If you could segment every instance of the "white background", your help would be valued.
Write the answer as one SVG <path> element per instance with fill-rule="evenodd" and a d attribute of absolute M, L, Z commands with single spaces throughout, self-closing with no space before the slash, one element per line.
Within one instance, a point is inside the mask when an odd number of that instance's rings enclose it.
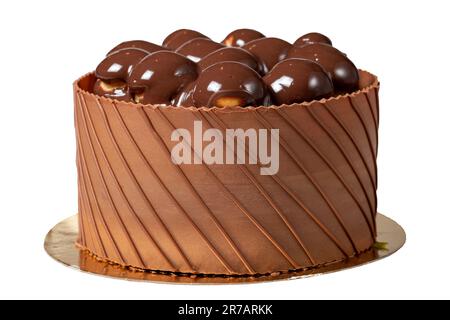
<path fill-rule="evenodd" d="M 193 1 L 73 1 L 15 1 L 1 3 L 0 13 L 0 298 L 143 298 L 147 299 L 190 298 L 304 299 L 321 298 L 450 298 L 449 247 L 450 240 L 449 171 L 450 104 L 447 96 L 450 90 L 449 9 L 446 1 L 261 1 L 198 1 L 199 6 Z M 159 42 L 170 32 L 181 27 L 196 29 L 219 41 L 230 31 L 239 27 L 254 28 L 266 34 L 292 41 L 305 32 L 318 31 L 327 34 L 338 48 L 347 53 L 357 66 L 377 74 L 382 82 L 379 163 L 379 211 L 397 220 L 406 230 L 408 238 L 406 246 L 390 258 L 361 268 L 303 280 L 266 284 L 231 286 L 182 286 L 127 282 L 88 275 L 66 268 L 50 259 L 43 250 L 44 235 L 55 223 L 75 213 L 77 203 L 74 132 L 73 127 L 72 83 L 76 78 L 93 69 L 111 47 L 124 40 L 137 39 Z"/>

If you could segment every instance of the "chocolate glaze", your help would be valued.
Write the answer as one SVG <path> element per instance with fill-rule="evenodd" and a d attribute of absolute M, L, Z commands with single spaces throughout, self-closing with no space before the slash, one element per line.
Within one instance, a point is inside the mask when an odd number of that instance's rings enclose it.
<path fill-rule="evenodd" d="M 325 44 L 332 45 L 332 41 L 326 36 L 322 34 L 314 32 L 303 35 L 295 41 L 293 45 L 296 46 L 303 46 L 310 43 L 323 43 Z"/>
<path fill-rule="evenodd" d="M 350 92 L 358 88 L 359 76 L 358 71 L 352 61 L 347 58 L 348 57 L 332 46 L 320 43 L 314 43 L 299 47 L 292 47 L 289 51 L 288 58 L 301 58 L 311 60 L 318 63 L 328 72 L 332 79 L 334 87 L 337 92 Z"/>
<path fill-rule="evenodd" d="M 294 46 L 283 40 L 276 38 L 267 38 L 259 32 L 251 29 L 238 29 L 230 33 L 223 42 L 228 46 L 213 41 L 197 31 L 181 29 L 169 35 L 164 41 L 165 48 L 146 41 L 138 40 L 124 42 L 112 49 L 108 55 L 97 67 L 96 74 L 99 80 L 93 88 L 96 94 L 124 100 L 134 99 L 138 102 L 202 107 L 200 100 L 211 106 L 211 102 L 201 99 L 197 101 L 193 98 L 195 86 L 193 82 L 198 76 L 215 64 L 225 62 L 233 62 L 240 63 L 254 70 L 262 76 L 269 73 L 277 63 L 288 58 L 306 59 L 320 64 L 332 80 L 335 93 L 339 94 L 354 91 L 358 86 L 358 71 L 352 62 L 340 51 L 332 47 L 330 39 L 319 33 L 308 33 L 297 39 Z M 306 63 L 290 62 L 290 64 L 282 64 L 265 80 L 270 85 L 279 88 L 279 92 L 272 92 L 276 103 L 290 103 L 315 99 L 329 95 L 329 85 L 324 79 L 319 86 L 315 66 Z M 234 85 L 228 84 L 235 98 L 221 99 L 221 105 L 252 105 L 256 103 L 253 94 L 241 90 L 242 74 L 228 75 L 237 81 Z M 131 92 L 128 88 L 128 77 L 134 66 L 148 55 L 158 52 L 166 52 L 156 56 L 159 60 L 148 66 L 141 66 L 146 76 L 152 75 L 150 87 L 135 77 Z M 179 66 L 192 68 L 197 62 L 196 73 L 190 71 L 185 80 L 169 74 Z M 157 64 L 168 64 L 166 73 L 162 72 L 163 66 L 156 67 L 161 74 L 157 76 L 152 73 Z M 297 80 L 287 86 L 280 82 L 291 78 Z M 169 47 L 176 48 L 177 55 L 168 55 Z M 285 66 L 299 65 L 299 70 L 287 70 Z M 209 73 L 208 77 L 217 77 L 221 82 L 220 73 L 213 75 Z M 194 63 L 186 64 L 186 59 L 190 59 Z M 262 104 L 269 104 L 268 97 Z M 307 83 L 310 76 L 313 80 Z M 239 73 L 240 69 L 234 68 Z"/>
<path fill-rule="evenodd" d="M 136 48 L 127 48 L 114 52 L 109 55 L 97 66 L 96 71 L 96 75 L 99 79 L 104 80 L 121 80 L 126 81 L 130 73 L 136 64 L 148 55 L 148 52 L 144 50 Z"/>
<path fill-rule="evenodd" d="M 243 49 L 234 47 L 226 47 L 215 51 L 209 54 L 203 58 L 198 62 L 198 67 L 203 70 L 212 65 L 218 62 L 230 61 L 239 62 L 244 64 L 253 69 L 259 73 L 263 73 L 263 65 L 254 55 Z"/>
<path fill-rule="evenodd" d="M 97 79 L 95 83 L 93 88 L 93 92 L 98 95 L 113 99 L 124 101 L 131 101 L 131 96 L 128 89 L 126 82 L 120 80 L 116 80 L 106 81 L 99 79 Z"/>
<path fill-rule="evenodd" d="M 333 84 L 327 72 L 318 64 L 312 61 L 303 59 L 294 59 L 286 59 L 278 63 L 263 79 L 271 91 L 274 103 L 278 105 L 285 104 L 300 103 L 306 101 L 310 101 L 331 96 L 333 92 Z"/>
<path fill-rule="evenodd" d="M 195 88 L 193 94 L 193 100 L 195 105 L 211 107 L 215 106 L 220 107 L 235 106 L 264 105 L 267 101 L 267 92 L 266 87 L 262 79 L 256 71 L 241 63 L 235 62 L 221 62 L 213 65 L 206 69 L 200 74 Z"/>
<path fill-rule="evenodd" d="M 195 80 L 197 76 L 197 65 L 185 57 L 179 54 L 169 51 L 158 51 L 148 56 L 137 64 L 130 75 L 128 80 L 128 84 L 137 101 L 146 104 L 169 104 L 174 96 L 182 89 L 191 82 Z"/>
<path fill-rule="evenodd" d="M 181 90 L 172 101 L 172 105 L 179 107 L 180 106 L 188 107 L 195 106 L 193 98 L 193 93 L 196 85 L 196 81 L 192 81 L 194 82 L 189 83 L 186 87 Z"/>
<path fill-rule="evenodd" d="M 228 34 L 222 42 L 224 44 L 227 46 L 234 47 L 242 47 L 247 43 L 256 39 L 257 39 L 265 37 L 263 34 L 255 30 L 251 29 L 237 29 Z"/>
<path fill-rule="evenodd" d="M 260 60 L 264 67 L 264 73 L 267 73 L 276 64 L 280 61 L 286 58 L 288 52 L 292 45 L 285 41 L 281 39 L 275 38 L 260 38 L 247 43 L 243 48 L 256 56 Z"/>
<path fill-rule="evenodd" d="M 152 53 L 157 51 L 164 50 L 164 48 L 160 46 L 146 41 L 140 40 L 134 40 L 130 41 L 126 41 L 121 43 L 109 51 L 107 55 L 109 55 L 112 53 L 122 49 L 129 48 L 136 48 L 144 50 L 148 52 L 148 53 Z"/>
<path fill-rule="evenodd" d="M 185 43 L 176 50 L 176 52 L 185 56 L 195 62 L 197 62 L 207 55 L 219 49 L 225 47 L 221 44 L 213 41 L 209 39 L 203 38 L 195 38 Z"/>
<path fill-rule="evenodd" d="M 199 32 L 193 30 L 185 29 L 180 29 L 170 34 L 164 39 L 163 44 L 164 47 L 174 50 L 178 49 L 180 46 L 189 41 L 196 38 L 204 38 L 209 39 L 208 37 Z"/>

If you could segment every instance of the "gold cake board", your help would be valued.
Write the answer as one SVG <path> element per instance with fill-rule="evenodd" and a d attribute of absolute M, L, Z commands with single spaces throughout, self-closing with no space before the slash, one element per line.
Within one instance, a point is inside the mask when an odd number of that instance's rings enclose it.
<path fill-rule="evenodd" d="M 391 219 L 379 213 L 376 221 L 378 233 L 376 243 L 372 249 L 355 257 L 339 262 L 311 269 L 280 274 L 264 275 L 253 277 L 224 277 L 185 275 L 178 275 L 160 272 L 145 272 L 130 270 L 114 264 L 100 261 L 75 246 L 75 242 L 78 236 L 78 223 L 76 215 L 63 220 L 50 230 L 45 239 L 45 249 L 50 256 L 59 262 L 74 269 L 93 274 L 127 280 L 170 283 L 193 284 L 224 284 L 251 283 L 284 280 L 292 280 L 339 271 L 377 261 L 393 254 L 403 246 L 406 240 L 406 235 L 402 227 Z"/>

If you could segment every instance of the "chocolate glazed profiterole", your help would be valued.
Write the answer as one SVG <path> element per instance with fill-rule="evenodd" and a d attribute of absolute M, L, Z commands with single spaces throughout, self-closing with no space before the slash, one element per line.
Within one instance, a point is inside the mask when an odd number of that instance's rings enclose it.
<path fill-rule="evenodd" d="M 302 58 L 317 62 L 328 72 L 333 81 L 335 89 L 338 93 L 349 92 L 358 89 L 359 79 L 359 75 L 358 70 L 351 60 L 344 54 L 330 45 L 319 43 L 311 43 L 300 47 L 292 47 L 289 51 L 288 58 Z"/>
<path fill-rule="evenodd" d="M 221 44 L 213 41 L 209 39 L 203 38 L 195 38 L 185 43 L 178 48 L 176 52 L 185 56 L 195 62 L 197 62 L 207 55 L 225 46 Z"/>
<path fill-rule="evenodd" d="M 200 277 L 257 277 L 315 269 L 351 258 L 371 249 L 376 237 L 377 196 L 378 94 L 379 84 L 377 78 L 368 72 L 358 71 L 348 57 L 332 46 L 325 36 L 313 33 L 302 36 L 293 45 L 279 38 L 266 38 L 259 32 L 247 29 L 233 31 L 221 45 L 194 30 L 181 29 L 164 39 L 163 48 L 143 41 L 132 41 L 119 44 L 98 66 L 95 73 L 83 77 L 75 83 L 75 111 L 79 204 L 79 246 L 96 257 L 134 270 Z M 209 154 L 215 157 L 212 165 L 204 161 L 204 149 L 210 146 L 206 133 L 219 146 Z M 246 134 L 244 146 L 225 144 L 232 132 Z M 183 158 L 193 161 L 174 162 L 173 150 L 182 145 Z M 172 140 L 178 134 L 183 135 L 183 141 Z M 196 136 L 206 139 L 198 145 Z M 257 142 L 249 142 L 254 133 Z M 223 146 L 224 160 L 219 154 Z"/>
<path fill-rule="evenodd" d="M 208 37 L 196 31 L 187 29 L 180 29 L 176 31 L 175 31 L 166 37 L 163 42 L 163 47 L 174 50 L 178 49 L 180 46 L 189 41 L 196 38 L 204 38 L 209 39 Z"/>
<path fill-rule="evenodd" d="M 246 65 L 261 74 L 263 73 L 264 67 L 258 58 L 257 58 L 249 52 L 243 49 L 235 47 L 226 47 L 215 51 L 209 54 L 203 58 L 198 62 L 198 67 L 203 70 L 212 65 L 216 63 L 221 62 L 229 61 L 238 62 Z"/>
<path fill-rule="evenodd" d="M 164 48 L 160 46 L 146 41 L 140 40 L 134 40 L 130 41 L 126 41 L 121 43 L 109 51 L 107 55 L 109 55 L 112 53 L 122 49 L 130 48 L 134 48 L 141 49 L 150 53 L 162 50 L 164 50 Z"/>
<path fill-rule="evenodd" d="M 265 85 L 258 73 L 254 70 L 243 64 L 235 62 L 221 62 L 213 65 L 203 71 L 197 80 L 195 88 L 193 92 L 193 100 L 196 105 L 200 105 L 210 107 L 214 106 L 218 107 L 247 106 L 251 105 L 255 106 L 268 104 L 268 97 Z"/>
<path fill-rule="evenodd" d="M 330 45 L 332 45 L 332 41 L 326 36 L 322 34 L 313 32 L 314 33 L 309 33 L 302 36 L 295 41 L 293 45 L 296 46 L 302 46 L 311 43 L 322 43 Z"/>
<path fill-rule="evenodd" d="M 126 48 L 114 52 L 108 55 L 98 66 L 95 73 L 98 79 L 95 83 L 93 90 L 96 94 L 120 100 L 130 100 L 130 96 L 127 85 L 127 82 L 129 74 L 135 65 L 141 60 L 149 54 L 147 51 L 136 48 Z"/>
<path fill-rule="evenodd" d="M 228 33 L 227 37 L 221 42 L 227 46 L 232 47 L 242 47 L 247 43 L 253 40 L 266 37 L 263 34 L 255 30 L 249 29 L 238 29 L 233 31 L 229 34 Z"/>
<path fill-rule="evenodd" d="M 277 38 L 261 38 L 249 42 L 242 47 L 254 55 L 260 60 L 264 67 L 264 73 L 266 73 L 272 69 L 278 62 L 286 58 L 288 52 L 292 45 L 285 41 Z"/>
<path fill-rule="evenodd" d="M 136 102 L 146 104 L 162 104 L 169 105 L 174 96 L 187 85 L 196 79 L 197 75 L 197 67 L 195 63 L 183 56 L 170 51 L 159 51 L 148 56 L 139 62 L 132 71 L 128 79 L 129 89 Z"/>
<path fill-rule="evenodd" d="M 264 82 L 270 87 L 272 94 L 273 102 L 278 105 L 285 104 L 291 104 L 300 101 L 310 101 L 330 97 L 333 93 L 333 85 L 329 76 L 323 68 L 315 62 L 303 59 L 287 59 L 280 62 L 264 77 Z"/>

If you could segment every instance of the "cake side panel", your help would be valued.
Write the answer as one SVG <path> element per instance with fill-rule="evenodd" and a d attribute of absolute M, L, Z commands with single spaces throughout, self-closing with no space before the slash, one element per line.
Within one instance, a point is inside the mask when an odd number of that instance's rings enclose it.
<path fill-rule="evenodd" d="M 161 242 L 168 241 L 167 238 L 150 231 L 143 218 L 150 219 L 145 212 L 143 217 L 138 198 L 139 194 L 134 187 L 115 143 L 112 139 L 105 117 L 103 107 L 99 105 L 93 96 L 78 94 L 76 106 L 77 124 L 77 141 L 79 149 L 78 158 L 80 177 L 80 203 L 86 203 L 80 209 L 81 220 L 90 219 L 89 229 L 83 225 L 84 233 L 89 235 L 94 241 L 87 244 L 87 248 L 99 257 L 106 258 L 122 264 L 146 269 L 150 265 L 156 270 L 193 271 L 184 264 L 177 265 L 167 253 L 161 248 Z M 104 250 L 98 250 L 103 246 Z"/>
<path fill-rule="evenodd" d="M 76 108 L 77 124 L 77 137 L 79 148 L 78 158 L 80 177 L 80 203 L 87 203 L 80 206 L 80 222 L 89 219 L 88 223 L 80 223 L 80 228 L 90 241 L 86 242 L 85 246 L 96 255 L 122 264 L 144 269 L 197 273 L 236 274 L 249 274 L 272 269 L 286 269 L 284 264 L 276 264 L 283 259 L 278 257 L 261 264 L 264 268 L 254 269 L 237 247 L 230 244 L 232 240 L 226 237 L 226 232 L 217 227 L 211 212 L 206 211 L 188 189 L 192 188 L 190 180 L 182 179 L 179 167 L 171 162 L 170 156 L 164 146 L 170 138 L 153 127 L 154 118 L 158 115 L 144 113 L 142 108 L 121 108 L 108 101 L 100 101 L 91 95 L 85 95 L 81 92 L 77 96 Z M 102 246 L 107 249 L 102 251 Z"/>
<path fill-rule="evenodd" d="M 368 193 L 372 195 L 372 213 L 374 220 L 377 212 L 377 198 L 376 193 L 378 182 L 377 158 L 378 144 L 379 108 L 378 91 L 379 87 L 377 86 L 370 90 L 348 98 L 344 100 L 332 100 L 326 104 L 327 112 L 333 119 L 332 129 L 334 132 L 335 137 L 339 138 L 345 146 L 346 149 L 359 167 L 363 178 L 371 180 L 367 188 Z"/>
<path fill-rule="evenodd" d="M 366 196 L 364 187 L 360 184 L 352 169 L 352 164 L 348 162 L 338 149 L 335 143 L 318 124 L 311 114 L 317 108 L 323 107 L 319 103 L 303 108 L 287 108 L 283 110 L 261 110 L 260 114 L 267 126 L 280 128 L 280 149 L 285 158 L 280 158 L 280 166 L 289 165 L 294 168 L 287 170 L 280 170 L 280 174 L 290 187 L 305 203 L 316 216 L 325 221 L 342 245 L 348 245 L 347 250 L 358 251 L 370 245 L 370 238 L 360 236 L 374 234 L 374 222 L 372 221 L 370 201 Z"/>
<path fill-rule="evenodd" d="M 376 234 L 374 216 L 376 201 L 375 190 L 368 177 L 370 173 L 358 169 L 359 163 L 347 155 L 344 146 L 339 142 L 342 138 L 333 134 L 318 123 L 320 112 L 316 110 L 325 107 L 323 103 L 315 103 L 308 106 L 285 106 L 281 108 L 264 108 L 254 109 L 250 112 L 230 112 L 226 110 L 216 110 L 213 114 L 222 123 L 232 128 L 267 130 L 279 129 L 279 172 L 272 176 L 262 176 L 255 173 L 255 179 L 260 182 L 262 188 L 276 205 L 272 206 L 266 203 L 268 209 L 264 211 L 263 221 L 278 215 L 285 224 L 284 228 L 270 222 L 269 232 L 276 238 L 291 236 L 308 252 L 313 261 L 321 261 L 326 255 L 329 260 L 332 255 L 338 255 L 342 258 L 371 248 Z M 247 193 L 239 193 L 237 187 L 231 183 L 230 179 L 224 176 L 223 181 L 248 207 L 250 212 L 258 212 L 258 205 L 246 198 Z M 348 97 L 342 97 L 336 102 L 336 108 L 345 108 L 349 104 Z M 356 139 L 361 140 L 360 135 L 366 133 L 350 127 L 347 132 Z M 328 127 L 336 124 L 336 119 L 331 118 L 322 120 L 322 125 Z M 253 187 L 253 194 L 258 189 L 251 180 L 243 178 L 242 182 Z M 365 108 L 356 103 L 358 107 Z M 306 218 L 310 224 L 305 223 Z"/>

